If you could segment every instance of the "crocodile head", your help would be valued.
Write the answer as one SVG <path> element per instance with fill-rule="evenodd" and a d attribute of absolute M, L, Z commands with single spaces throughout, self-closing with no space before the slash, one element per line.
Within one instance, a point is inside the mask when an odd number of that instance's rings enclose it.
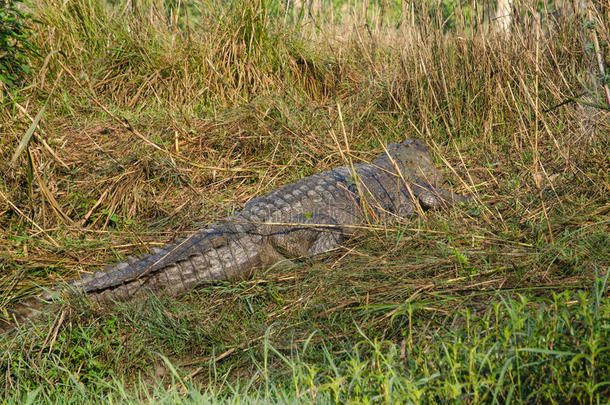
<path fill-rule="evenodd" d="M 383 153 L 379 158 L 371 163 L 395 172 L 397 167 L 405 179 L 411 182 L 422 183 L 427 183 L 435 186 L 439 186 L 444 182 L 441 174 L 436 168 L 431 154 L 424 142 L 418 139 L 408 139 L 400 143 L 391 143 L 386 147 L 387 153 Z"/>

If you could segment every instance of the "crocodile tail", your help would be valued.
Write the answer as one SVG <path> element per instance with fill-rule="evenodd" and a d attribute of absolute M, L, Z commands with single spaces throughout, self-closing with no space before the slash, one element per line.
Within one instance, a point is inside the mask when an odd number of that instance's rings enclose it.
<path fill-rule="evenodd" d="M 75 280 L 68 283 L 68 288 L 80 293 L 89 293 L 111 288 L 136 280 L 156 271 L 170 264 L 172 260 L 176 260 L 197 243 L 202 231 L 180 240 L 175 243 L 166 245 L 162 248 L 153 248 L 151 253 L 145 253 L 139 256 L 131 256 L 127 257 L 126 261 L 107 266 L 102 270 L 98 270 L 91 274 L 83 275 L 80 280 Z"/>
<path fill-rule="evenodd" d="M 131 257 L 126 262 L 122 262 L 109 267 L 104 271 L 99 271 L 45 293 L 38 297 L 33 297 L 17 303 L 6 311 L 5 321 L 0 318 L 0 333 L 11 330 L 17 325 L 51 308 L 54 304 L 48 301 L 61 294 L 68 297 L 85 292 L 92 302 L 105 303 L 113 301 L 126 301 L 143 296 L 149 291 L 178 295 L 186 292 L 198 285 L 249 276 L 262 262 L 262 237 L 251 224 L 245 223 L 243 219 L 233 219 L 197 232 L 185 238 L 137 258 Z"/>
<path fill-rule="evenodd" d="M 152 253 L 130 258 L 126 261 L 108 267 L 103 271 L 97 271 L 71 283 L 59 291 L 66 292 L 70 295 L 77 293 L 87 293 L 93 301 L 104 302 L 113 301 L 126 301 L 141 296 L 147 291 L 166 292 L 170 295 L 178 295 L 191 289 L 198 284 L 211 283 L 243 276 L 259 264 L 260 236 L 253 234 L 254 227 L 231 221 L 227 221 L 192 234 L 185 238 L 167 245 L 160 249 L 153 249 Z M 50 298 L 55 293 L 45 294 L 43 298 Z"/>

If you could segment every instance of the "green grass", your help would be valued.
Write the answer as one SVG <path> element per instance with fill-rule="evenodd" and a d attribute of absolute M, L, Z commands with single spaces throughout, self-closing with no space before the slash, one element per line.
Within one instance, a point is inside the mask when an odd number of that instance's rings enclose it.
<path fill-rule="evenodd" d="M 488 9 L 449 2 L 424 2 L 411 9 L 406 2 L 325 3 L 323 10 L 283 9 L 283 1 L 224 2 L 211 0 L 175 3 L 146 0 L 124 4 L 87 0 L 43 0 L 29 6 L 37 21 L 31 40 L 39 52 L 31 58 L 26 87 L 0 93 L 0 311 L 53 285 L 185 234 L 239 209 L 246 201 L 286 183 L 341 164 L 347 147 L 354 162 L 376 158 L 382 144 L 417 136 L 429 145 L 452 190 L 475 196 L 476 202 L 403 220 L 390 228 L 369 230 L 321 260 L 297 260 L 288 268 L 266 269 L 250 280 L 200 288 L 181 298 L 151 297 L 145 301 L 99 307 L 81 299 L 57 303 L 52 311 L 0 339 L 0 393 L 7 403 L 70 402 L 243 402 L 608 403 L 610 395 L 610 304 L 608 300 L 610 160 L 610 124 L 600 83 L 580 16 L 554 22 L 544 16 L 540 34 L 530 22 L 538 2 L 521 2 L 511 36 L 493 32 Z M 594 15 L 603 59 L 608 53 L 607 8 Z M 19 142 L 33 130 L 33 136 L 11 166 Z M 566 100 L 582 97 L 598 108 Z M 44 105 L 39 124 L 31 126 Z"/>
<path fill-rule="evenodd" d="M 211 324 L 205 320 L 213 311 L 195 310 L 187 304 L 152 298 L 138 306 L 122 306 L 116 311 L 94 321 L 89 309 L 81 307 L 73 323 L 58 334 L 56 340 L 45 339 L 47 328 L 35 327 L 22 331 L 12 339 L 11 347 L 24 347 L 21 351 L 9 350 L 2 361 L 10 371 L 6 376 L 6 387 L 16 394 L 12 402 L 21 403 L 28 398 L 52 402 L 68 400 L 74 402 L 109 400 L 115 401 L 242 402 L 391 402 L 434 403 L 440 400 L 480 403 L 531 402 L 556 403 L 568 398 L 577 402 L 604 403 L 608 400 L 610 364 L 610 317 L 606 277 L 595 280 L 590 288 L 574 292 L 553 293 L 547 298 L 494 294 L 488 308 L 478 314 L 464 308 L 449 316 L 436 316 L 428 304 L 414 300 L 394 307 L 375 305 L 354 306 L 348 313 L 322 317 L 329 335 L 311 325 L 306 329 L 314 330 L 302 340 L 298 325 L 280 320 L 269 324 L 267 312 L 248 314 L 253 302 L 273 307 L 276 297 L 265 288 L 250 293 L 251 289 L 218 287 L 200 292 L 208 298 L 239 295 L 236 308 Z M 254 338 L 237 345 L 226 345 L 216 338 L 223 328 L 236 329 L 236 322 Z M 370 337 L 358 326 L 371 316 L 384 323 L 384 334 L 379 337 Z M 207 356 L 192 350 L 211 346 L 214 351 Z M 155 369 L 155 378 L 142 375 L 148 368 Z M 301 323 L 313 323 L 308 316 Z M 353 329 L 348 335 L 341 327 Z M 246 368 L 234 376 L 239 366 Z"/>

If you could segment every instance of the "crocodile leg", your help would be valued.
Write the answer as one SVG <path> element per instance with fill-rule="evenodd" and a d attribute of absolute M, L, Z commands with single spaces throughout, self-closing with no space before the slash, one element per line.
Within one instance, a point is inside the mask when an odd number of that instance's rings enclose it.
<path fill-rule="evenodd" d="M 323 214 L 317 214 L 307 215 L 301 214 L 291 218 L 287 225 L 273 226 L 270 230 L 270 240 L 273 247 L 284 256 L 292 258 L 297 257 L 310 257 L 327 252 L 339 246 L 345 239 L 345 232 L 334 219 L 327 215 Z"/>
<path fill-rule="evenodd" d="M 413 192 L 415 196 L 422 204 L 424 208 L 431 209 L 447 208 L 456 203 L 473 201 L 471 197 L 467 197 L 456 194 L 449 190 L 438 187 L 438 188 L 431 185 L 418 183 L 411 186 Z"/>

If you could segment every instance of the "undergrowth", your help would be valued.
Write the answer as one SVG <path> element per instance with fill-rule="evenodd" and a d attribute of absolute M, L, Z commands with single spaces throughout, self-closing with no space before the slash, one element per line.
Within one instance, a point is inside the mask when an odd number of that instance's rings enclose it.
<path fill-rule="evenodd" d="M 207 343 L 216 326 L 203 323 L 201 315 L 168 301 L 152 298 L 142 306 L 128 308 L 99 322 L 83 322 L 91 316 L 84 315 L 49 344 L 45 328 L 38 327 L 22 332 L 13 342 L 36 342 L 20 351 L 10 350 L 5 360 L 13 371 L 6 376 L 6 388 L 18 393 L 8 403 L 69 400 L 73 402 L 149 402 L 213 402 L 242 403 L 333 402 L 431 403 L 459 401 L 473 403 L 507 403 L 512 401 L 530 403 L 557 403 L 566 398 L 585 403 L 605 403 L 609 394 L 610 352 L 610 317 L 606 275 L 586 290 L 550 294 L 548 298 L 495 297 L 484 312 L 477 315 L 466 309 L 436 322 L 411 322 L 427 312 L 427 308 L 417 303 L 403 304 L 385 318 L 386 327 L 397 331 L 399 338 L 391 340 L 371 337 L 356 326 L 352 336 L 342 341 L 323 338 L 320 331 L 315 331 L 302 340 L 291 340 L 285 348 L 273 335 L 278 332 L 291 335 L 292 327 L 272 324 L 261 331 L 259 349 L 255 350 L 253 343 L 215 353 L 207 359 L 180 365 L 168 358 L 172 350 L 188 351 L 187 347 Z M 225 353 L 239 351 L 252 366 L 252 372 L 232 378 L 233 370 L 219 363 Z M 125 382 L 126 365 L 145 368 L 147 362 L 155 363 L 156 377 L 165 376 L 164 382 L 139 375 L 129 382 Z M 367 316 L 368 308 L 353 308 L 352 321 L 358 323 Z M 131 342 L 127 351 L 125 341 Z"/>
<path fill-rule="evenodd" d="M 245 202 L 290 181 L 345 163 L 341 156 L 367 162 L 381 153 L 381 145 L 415 136 L 427 142 L 453 191 L 474 196 L 475 203 L 410 218 L 385 229 L 372 228 L 322 260 L 300 260 L 287 269 L 268 269 L 249 280 L 201 288 L 178 300 L 162 297 L 101 308 L 85 301 L 58 302 L 54 311 L 0 339 L 0 391 L 8 402 L 330 402 L 607 403 L 610 392 L 608 272 L 609 265 L 610 125 L 598 61 L 608 64 L 608 6 L 594 1 L 589 12 L 554 11 L 561 3 L 519 1 L 513 10 L 517 15 L 509 33 L 496 31 L 491 9 L 476 2 L 335 2 L 231 1 L 171 2 L 148 0 L 127 2 L 42 0 L 28 5 L 36 23 L 29 41 L 37 48 L 23 86 L 0 94 L 0 307 L 4 315 L 13 304 L 46 288 L 193 231 L 242 207 Z"/>

